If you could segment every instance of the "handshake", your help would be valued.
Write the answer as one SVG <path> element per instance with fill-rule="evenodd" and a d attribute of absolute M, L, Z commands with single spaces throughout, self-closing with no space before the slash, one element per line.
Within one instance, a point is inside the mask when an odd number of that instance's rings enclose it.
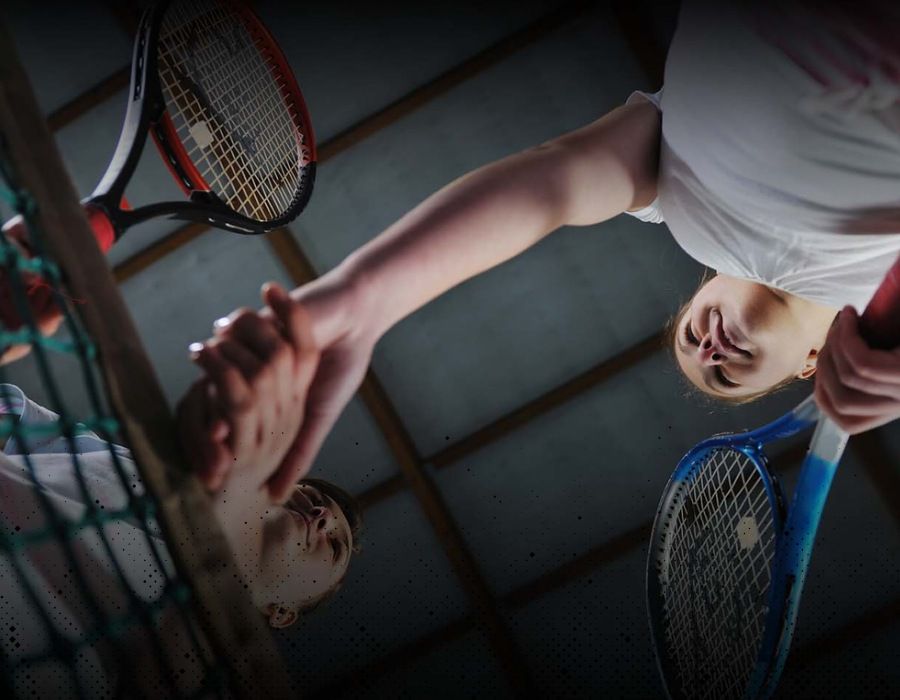
<path fill-rule="evenodd" d="M 266 488 L 271 503 L 284 504 L 291 496 L 298 481 L 306 476 L 325 438 L 363 380 L 374 342 L 366 342 L 341 324 L 339 311 L 347 308 L 346 286 L 330 284 L 327 276 L 290 294 L 273 282 L 262 287 L 265 306 L 260 312 L 242 308 L 215 322 L 213 338 L 190 346 L 191 358 L 204 372 L 178 404 L 178 423 L 184 449 L 206 488 L 214 493 L 228 487 L 240 490 Z"/>
<path fill-rule="evenodd" d="M 274 282 L 263 286 L 264 308 L 258 312 L 242 308 L 215 322 L 213 338 L 190 346 L 191 359 L 204 370 L 204 377 L 193 384 L 179 403 L 177 412 L 181 442 L 189 460 L 207 489 L 215 493 L 228 483 L 255 490 L 264 485 L 272 501 L 281 505 L 290 498 L 298 481 L 304 478 L 327 435 L 363 379 L 376 339 L 366 340 L 351 324 L 356 311 L 350 286 L 342 273 L 333 271 L 311 284 L 293 291 L 292 296 Z M 52 289 L 36 272 L 21 271 L 21 288 L 16 290 L 7 268 L 0 268 L 0 325 L 13 332 L 23 327 L 22 312 L 40 335 L 49 336 L 59 330 L 63 317 Z M 26 355 L 32 347 L 28 342 L 0 347 L 0 364 L 8 364 Z M 29 243 L 6 232 L 7 240 L 25 258 L 32 257 Z M 320 347 L 328 350 L 320 356 Z"/>

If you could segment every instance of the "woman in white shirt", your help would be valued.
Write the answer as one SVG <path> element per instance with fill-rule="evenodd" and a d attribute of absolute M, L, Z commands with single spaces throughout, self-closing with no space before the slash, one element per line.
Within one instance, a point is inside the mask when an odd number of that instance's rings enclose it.
<path fill-rule="evenodd" d="M 900 352 L 872 351 L 859 339 L 855 311 L 863 308 L 900 251 L 900 11 L 890 0 L 863 0 L 853 4 L 800 2 L 791 7 L 776 3 L 685 2 L 667 62 L 665 90 L 655 96 L 639 94 L 589 126 L 476 170 L 440 190 L 318 280 L 291 293 L 309 312 L 322 360 L 310 393 L 308 414 L 282 473 L 304 474 L 334 422 L 362 380 L 375 343 L 393 324 L 454 286 L 522 252 L 562 225 L 594 225 L 626 211 L 652 221 L 665 221 L 682 248 L 718 273 L 696 293 L 678 317 L 672 344 L 680 368 L 699 389 L 722 398 L 747 399 L 823 368 L 816 392 L 822 409 L 853 433 L 900 417 Z"/>

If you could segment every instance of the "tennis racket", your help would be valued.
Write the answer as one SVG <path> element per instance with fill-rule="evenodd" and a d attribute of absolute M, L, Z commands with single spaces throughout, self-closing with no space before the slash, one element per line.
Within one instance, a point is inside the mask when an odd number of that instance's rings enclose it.
<path fill-rule="evenodd" d="M 311 195 L 317 166 L 313 130 L 301 91 L 283 53 L 252 10 L 235 0 L 179 0 L 158 3 L 144 13 L 136 36 L 126 114 L 117 147 L 105 173 L 92 195 L 82 202 L 98 243 L 105 253 L 131 226 L 155 217 L 167 217 L 200 222 L 243 234 L 260 234 L 288 223 L 303 210 Z M 131 209 L 123 198 L 150 133 L 166 165 L 186 196 L 184 200 L 157 202 Z M 6 232 L 28 249 L 24 223 L 18 217 L 3 227 Z"/>
<path fill-rule="evenodd" d="M 653 527 L 647 570 L 647 599 L 651 630 L 658 666 L 670 698 L 769 698 L 774 692 L 788 654 L 814 540 L 832 480 L 848 436 L 820 412 L 811 396 L 792 411 L 764 427 L 748 432 L 716 436 L 698 444 L 681 460 L 663 492 Z M 900 345 L 900 263 L 898 259 L 861 318 L 861 332 L 871 346 L 886 349 Z M 815 429 L 787 514 L 779 485 L 762 449 L 771 442 L 786 438 L 815 425 Z"/>

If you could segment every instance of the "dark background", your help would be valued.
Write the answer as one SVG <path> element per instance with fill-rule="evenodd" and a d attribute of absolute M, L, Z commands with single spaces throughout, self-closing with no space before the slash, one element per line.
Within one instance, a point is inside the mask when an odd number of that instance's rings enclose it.
<path fill-rule="evenodd" d="M 690 399 L 658 338 L 666 320 L 695 287 L 702 272 L 659 227 L 621 216 L 597 227 L 561 230 L 525 255 L 453 291 L 397 326 L 377 348 L 371 375 L 330 438 L 314 470 L 362 498 L 367 525 L 364 543 L 338 598 L 279 637 L 300 691 L 335 698 L 426 697 L 512 697 L 529 691 L 550 697 L 661 697 L 645 618 L 644 571 L 649 527 L 665 480 L 684 450 L 710 433 L 754 425 L 776 416 L 809 390 L 802 387 L 748 407 L 723 409 Z M 284 48 L 308 101 L 320 146 L 321 166 L 311 205 L 288 230 L 250 239 L 166 221 L 136 229 L 110 254 L 121 286 L 169 397 L 175 402 L 195 375 L 187 359 L 187 344 L 210 334 L 211 321 L 239 305 L 257 305 L 259 284 L 271 278 L 291 286 L 321 274 L 439 187 L 477 166 L 584 125 L 624 102 L 633 89 L 656 90 L 678 10 L 674 2 L 473 1 L 440 3 L 256 2 L 256 8 Z M 791 660 L 782 685 L 783 697 L 900 697 L 896 644 L 900 641 L 900 425 L 855 440 L 838 473 L 822 526 Z M 1 8 L 78 189 L 87 195 L 105 168 L 120 126 L 137 5 L 109 0 L 56 4 L 6 0 Z M 134 203 L 181 195 L 151 147 L 128 194 Z M 36 372 L 26 360 L 9 373 L 35 400 L 43 400 Z M 798 452 L 787 447 L 777 463 L 789 487 Z M 72 408 L 82 407 L 81 397 L 69 392 Z"/>

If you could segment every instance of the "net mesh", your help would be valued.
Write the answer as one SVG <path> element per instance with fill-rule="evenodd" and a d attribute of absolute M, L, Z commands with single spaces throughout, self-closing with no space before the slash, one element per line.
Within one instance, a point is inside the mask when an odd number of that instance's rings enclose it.
<path fill-rule="evenodd" d="M 677 685 L 682 697 L 719 699 L 743 697 L 763 638 L 776 537 L 775 505 L 752 458 L 739 450 L 724 448 L 710 451 L 696 461 L 672 501 L 667 531 L 662 543 L 658 569 L 663 606 L 664 647 L 677 673 Z"/>
<path fill-rule="evenodd" d="M 5 141 L 0 133 L 0 197 L 25 219 L 34 256 L 26 258 L 20 248 L 0 235 L 1 274 L 20 324 L 0 323 L 0 348 L 29 343 L 49 412 L 33 404 L 12 384 L 6 367 L 0 367 L 0 438 L 6 443 L 0 461 L 0 625 L 0 663 L 6 697 L 227 697 L 227 669 L 211 656 L 196 624 L 192 587 L 178 574 L 169 558 L 157 519 L 158 504 L 142 487 L 129 452 L 119 446 L 119 425 L 106 407 L 96 376 L 96 350 L 60 290 L 60 270 L 46 252 L 36 215 L 37 203 L 18 181 Z M 66 340 L 44 337 L 30 308 L 29 298 L 39 288 L 48 288 L 63 314 Z M 73 359 L 81 378 L 65 377 L 91 405 L 88 415 L 75 415 L 58 381 L 55 358 L 61 354 Z"/>
<path fill-rule="evenodd" d="M 259 42 L 238 12 L 225 3 L 208 0 L 174 2 L 165 14 L 159 41 L 159 73 L 167 108 L 180 139 L 192 161 L 212 191 L 236 211 L 257 221 L 273 221 L 285 215 L 290 209 L 301 186 L 310 154 L 295 105 L 285 97 L 286 82 L 271 53 L 261 50 Z"/>

